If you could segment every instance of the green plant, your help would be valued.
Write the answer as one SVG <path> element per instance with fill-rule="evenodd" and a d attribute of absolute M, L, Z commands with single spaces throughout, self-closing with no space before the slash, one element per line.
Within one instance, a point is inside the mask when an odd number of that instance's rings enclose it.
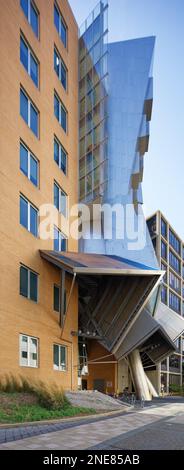
<path fill-rule="evenodd" d="M 57 385 L 53 383 L 49 384 L 42 381 L 34 380 L 29 379 L 23 376 L 15 377 L 11 374 L 7 374 L 0 378 L 0 390 L 7 393 L 22 392 L 27 392 L 36 395 L 38 399 L 39 404 L 44 407 L 51 410 L 58 410 L 62 408 L 67 404 L 69 405 L 69 401 L 68 401 L 62 388 Z"/>

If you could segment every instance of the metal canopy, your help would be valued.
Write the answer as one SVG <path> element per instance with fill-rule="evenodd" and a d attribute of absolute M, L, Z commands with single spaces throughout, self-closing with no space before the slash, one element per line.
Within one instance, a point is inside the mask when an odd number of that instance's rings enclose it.
<path fill-rule="evenodd" d="M 101 274 L 106 275 L 154 275 L 160 277 L 164 275 L 163 271 L 157 270 L 143 264 L 139 263 L 112 255 L 90 254 L 85 253 L 65 252 L 50 251 L 40 250 L 41 257 L 58 267 L 72 274 L 77 273 L 75 274 L 97 275 Z"/>

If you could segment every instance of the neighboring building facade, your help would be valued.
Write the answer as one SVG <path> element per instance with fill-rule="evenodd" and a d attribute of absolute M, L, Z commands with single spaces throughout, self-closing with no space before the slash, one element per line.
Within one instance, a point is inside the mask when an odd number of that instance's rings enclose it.
<path fill-rule="evenodd" d="M 184 316 L 184 244 L 182 240 L 161 212 L 158 211 L 147 219 L 147 224 L 160 267 L 165 273 L 161 290 L 161 301 L 180 316 Z M 169 392 L 170 386 L 174 385 L 181 386 L 184 382 L 184 336 L 179 336 L 176 342 L 176 350 L 174 354 L 167 358 L 160 364 L 157 367 L 157 373 L 159 377 L 160 388 L 163 384 L 165 392 Z"/>
<path fill-rule="evenodd" d="M 59 321 L 59 297 L 60 273 L 58 269 L 46 264 L 40 257 L 39 249 L 57 250 L 59 242 L 63 249 L 78 251 L 77 241 L 70 239 L 65 241 L 66 235 L 61 221 L 56 228 L 55 240 L 40 240 L 38 233 L 38 210 L 42 204 L 55 204 L 57 214 L 62 215 L 65 223 L 67 206 L 78 202 L 78 183 L 76 178 L 78 161 L 78 27 L 67 0 L 46 0 L 2 0 L 0 20 L 1 48 L 0 54 L 1 70 L 0 82 L 1 94 L 0 118 L 1 122 L 1 174 L 0 178 L 1 194 L 0 206 L 1 222 L 0 243 L 1 247 L 0 322 L 1 347 L 0 362 L 1 373 L 11 372 L 63 383 L 64 388 L 77 388 L 78 343 L 76 338 L 71 336 L 71 330 L 78 329 L 78 315 L 77 286 L 70 303 L 69 311 L 62 336 Z M 70 289 L 70 280 L 66 278 L 66 299 Z M 67 196 L 64 200 L 63 205 L 59 203 L 60 194 Z"/>

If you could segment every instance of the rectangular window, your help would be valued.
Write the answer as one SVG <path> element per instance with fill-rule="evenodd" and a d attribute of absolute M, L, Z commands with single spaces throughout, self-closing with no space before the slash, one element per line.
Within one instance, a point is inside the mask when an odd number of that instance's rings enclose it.
<path fill-rule="evenodd" d="M 61 189 L 57 183 L 54 183 L 54 204 L 58 211 L 62 213 L 64 217 L 67 217 L 67 196 L 65 192 Z"/>
<path fill-rule="evenodd" d="M 38 137 L 39 123 L 39 113 L 35 106 L 22 89 L 20 89 L 20 114 L 29 127 L 36 136 L 37 137 Z"/>
<path fill-rule="evenodd" d="M 37 159 L 36 158 L 21 141 L 20 143 L 20 168 L 21 170 L 28 179 L 36 186 L 38 186 L 39 174 L 39 164 Z"/>
<path fill-rule="evenodd" d="M 181 246 L 181 244 L 179 240 L 172 231 L 170 228 L 169 233 L 169 240 L 170 244 L 178 254 L 180 254 Z"/>
<path fill-rule="evenodd" d="M 163 257 L 166 261 L 167 259 L 167 246 L 162 240 L 161 242 L 161 253 L 162 259 Z"/>
<path fill-rule="evenodd" d="M 180 274 L 181 268 L 181 264 L 178 258 L 174 255 L 172 251 L 170 249 L 169 254 L 169 261 L 170 265 L 174 270 Z"/>
<path fill-rule="evenodd" d="M 20 348 L 20 364 L 21 366 L 38 368 L 38 340 L 37 338 L 21 334 L 20 336 L 19 334 Z"/>
<path fill-rule="evenodd" d="M 55 93 L 54 96 L 54 113 L 56 118 L 65 132 L 67 132 L 67 112 L 64 106 L 59 98 Z"/>
<path fill-rule="evenodd" d="M 39 301 L 38 300 L 38 274 L 35 273 L 28 268 L 24 266 L 20 265 L 20 295 L 21 295 L 35 302 Z"/>
<path fill-rule="evenodd" d="M 66 347 L 64 346 L 54 344 L 53 349 L 53 366 L 54 370 L 61 371 L 66 371 L 66 355 L 67 357 L 66 351 Z"/>
<path fill-rule="evenodd" d="M 167 239 L 167 225 L 165 221 L 161 218 L 161 233 L 164 238 Z"/>
<path fill-rule="evenodd" d="M 32 0 L 20 0 L 20 4 L 23 11 L 33 31 L 37 38 L 39 37 L 39 14 L 37 9 L 35 5 Z"/>
<path fill-rule="evenodd" d="M 37 87 L 38 87 L 39 73 L 39 67 L 38 62 L 35 56 L 26 42 L 21 36 L 20 38 L 20 60 L 22 64 L 30 76 Z"/>
<path fill-rule="evenodd" d="M 62 15 L 61 15 L 59 10 L 57 6 L 55 4 L 54 6 L 54 23 L 59 35 L 62 42 L 65 48 L 67 47 L 67 28 L 66 24 L 63 19 Z"/>
<path fill-rule="evenodd" d="M 65 90 L 67 89 L 67 70 L 65 65 L 61 57 L 55 47 L 54 50 L 54 68 L 57 75 L 59 79 Z"/>
<path fill-rule="evenodd" d="M 167 304 L 167 288 L 164 286 L 162 286 L 161 295 L 161 301 L 166 304 Z"/>
<path fill-rule="evenodd" d="M 161 263 L 161 268 L 164 272 L 165 270 L 165 274 L 163 279 L 166 284 L 167 284 L 167 266 L 163 263 Z"/>
<path fill-rule="evenodd" d="M 23 226 L 36 237 L 38 236 L 38 211 L 25 197 L 21 195 L 20 198 L 20 224 Z"/>
<path fill-rule="evenodd" d="M 57 139 L 55 137 L 54 142 L 54 159 L 57 164 L 61 170 L 62 170 L 65 175 L 67 174 L 67 169 L 68 157 L 67 153 L 64 149 L 63 147 Z"/>
<path fill-rule="evenodd" d="M 56 285 L 54 285 L 54 310 L 58 312 L 59 312 L 60 308 L 60 287 Z M 64 296 L 64 310 L 66 313 L 66 291 L 65 289 Z"/>
<path fill-rule="evenodd" d="M 54 250 L 57 251 L 66 251 L 67 249 L 67 240 L 66 238 L 58 228 L 54 227 Z"/>
<path fill-rule="evenodd" d="M 181 302 L 179 298 L 174 294 L 171 292 L 169 292 L 169 307 L 171 308 L 178 313 L 181 313 Z"/>
<path fill-rule="evenodd" d="M 175 290 L 180 293 L 181 289 L 181 282 L 179 278 L 170 271 L 169 276 L 169 281 L 170 287 L 171 287 Z"/>

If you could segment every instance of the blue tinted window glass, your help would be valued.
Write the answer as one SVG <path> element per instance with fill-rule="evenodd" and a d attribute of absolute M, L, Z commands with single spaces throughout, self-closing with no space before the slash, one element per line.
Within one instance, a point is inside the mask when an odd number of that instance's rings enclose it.
<path fill-rule="evenodd" d="M 65 25 L 61 17 L 61 39 L 65 47 L 66 47 L 67 43 L 67 30 Z"/>
<path fill-rule="evenodd" d="M 23 65 L 28 72 L 28 48 L 26 44 L 25 43 L 21 37 L 20 40 L 20 60 Z"/>
<path fill-rule="evenodd" d="M 30 127 L 35 135 L 38 136 L 38 113 L 35 108 L 34 108 L 31 103 L 30 110 Z"/>
<path fill-rule="evenodd" d="M 26 200 L 24 198 L 20 197 L 20 224 L 26 228 L 28 228 L 28 204 Z"/>
<path fill-rule="evenodd" d="M 54 185 L 54 203 L 55 207 L 59 210 L 59 188 L 55 183 Z"/>
<path fill-rule="evenodd" d="M 33 6 L 32 2 L 31 4 L 30 9 L 30 23 L 33 30 L 36 36 L 37 38 L 38 36 L 38 14 Z"/>
<path fill-rule="evenodd" d="M 38 163 L 31 155 L 30 158 L 30 179 L 35 186 L 39 185 L 38 184 Z"/>
<path fill-rule="evenodd" d="M 61 199 L 60 197 L 61 203 L 61 212 L 64 216 L 65 217 L 66 217 L 67 209 L 67 198 L 66 194 L 62 191 L 61 192 Z"/>
<path fill-rule="evenodd" d="M 67 157 L 65 152 L 61 147 L 61 168 L 64 173 L 65 175 L 67 171 Z"/>
<path fill-rule="evenodd" d="M 31 206 L 30 207 L 30 232 L 35 236 L 37 236 L 37 210 L 35 209 Z"/>
<path fill-rule="evenodd" d="M 67 239 L 63 238 L 61 240 L 61 251 L 66 251 L 67 246 L 66 245 L 66 240 Z"/>
<path fill-rule="evenodd" d="M 54 97 L 54 113 L 56 117 L 58 120 L 59 122 L 59 101 L 57 97 L 55 95 Z"/>
<path fill-rule="evenodd" d="M 30 54 L 30 75 L 33 81 L 38 88 L 38 65 L 32 54 Z"/>
<path fill-rule="evenodd" d="M 55 227 L 54 229 L 54 249 L 55 251 L 59 251 L 59 232 Z"/>
<path fill-rule="evenodd" d="M 55 49 L 54 52 L 54 68 L 59 78 L 59 57 Z"/>
<path fill-rule="evenodd" d="M 64 131 L 66 132 L 67 128 L 67 121 L 66 112 L 62 106 L 61 107 L 61 125 Z"/>
<path fill-rule="evenodd" d="M 59 32 L 59 13 L 57 8 L 56 7 L 55 5 L 54 7 L 54 23 L 58 32 Z"/>
<path fill-rule="evenodd" d="M 24 297 L 28 297 L 28 270 L 22 266 L 20 268 L 20 294 L 24 296 Z"/>
<path fill-rule="evenodd" d="M 20 4 L 23 10 L 26 17 L 28 18 L 28 0 L 20 0 Z"/>
<path fill-rule="evenodd" d="M 28 152 L 26 148 L 21 144 L 20 145 L 20 168 L 23 173 L 27 176 L 28 176 Z"/>
<path fill-rule="evenodd" d="M 35 273 L 31 272 L 30 273 L 30 299 L 36 302 L 37 302 L 37 275 Z"/>
<path fill-rule="evenodd" d="M 59 167 L 59 145 L 57 141 L 55 139 L 54 141 L 54 159 L 55 161 L 58 165 Z"/>
<path fill-rule="evenodd" d="M 20 94 L 20 113 L 22 117 L 28 125 L 28 100 L 26 96 L 25 95 L 21 89 Z"/>
<path fill-rule="evenodd" d="M 62 63 L 61 61 L 61 82 L 64 88 L 66 89 L 67 84 L 66 75 L 67 77 L 66 73 L 66 70 L 63 64 Z"/>

